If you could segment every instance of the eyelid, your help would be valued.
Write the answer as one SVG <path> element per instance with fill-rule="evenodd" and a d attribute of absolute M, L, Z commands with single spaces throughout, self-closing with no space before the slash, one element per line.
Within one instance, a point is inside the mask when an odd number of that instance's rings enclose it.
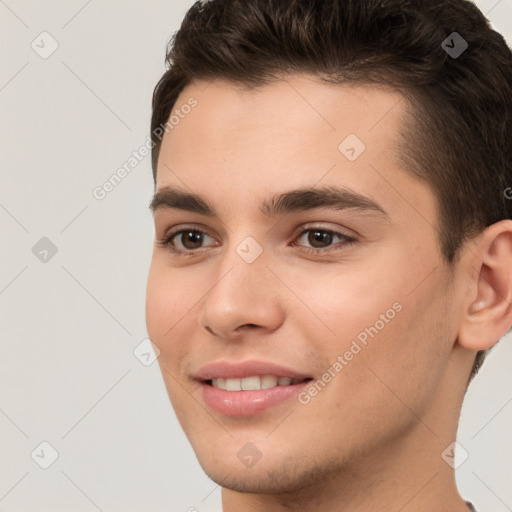
<path fill-rule="evenodd" d="M 184 250 L 173 247 L 172 242 L 177 236 L 185 232 L 190 231 L 196 231 L 206 235 L 213 239 L 216 239 L 208 231 L 204 226 L 193 224 L 187 225 L 181 225 L 176 228 L 172 228 L 165 231 L 163 235 L 156 243 L 179 255 L 180 254 L 186 255 L 187 254 L 198 254 L 208 247 L 204 247 L 194 250 Z"/>
<path fill-rule="evenodd" d="M 320 226 L 304 227 L 294 239 L 291 246 L 299 246 L 303 252 L 319 256 L 326 255 L 333 253 L 339 253 L 351 245 L 357 242 L 358 238 L 354 236 L 346 234 L 340 231 Z M 334 237 L 338 237 L 343 240 L 340 242 L 331 244 L 331 245 L 325 248 L 317 248 L 300 245 L 296 242 L 307 233 L 315 230 L 329 233 Z"/>
<path fill-rule="evenodd" d="M 348 234 L 337 228 L 332 228 L 320 225 L 317 223 L 307 223 L 300 226 L 299 230 L 294 232 L 292 246 L 296 246 L 301 247 L 303 252 L 320 255 L 332 252 L 340 252 L 346 247 L 358 241 L 359 235 Z M 178 226 L 176 229 L 172 228 L 166 231 L 160 240 L 155 243 L 167 249 L 171 252 L 179 256 L 189 256 L 198 255 L 205 251 L 210 246 L 202 247 L 198 249 L 184 250 L 173 246 L 173 240 L 181 234 L 188 231 L 196 231 L 209 237 L 215 239 L 204 226 L 193 224 Z M 345 240 L 326 248 L 316 248 L 303 246 L 296 243 L 297 239 L 301 238 L 304 234 L 315 229 L 319 231 L 328 232 Z M 219 246 L 217 242 L 213 247 Z M 343 245 L 339 248 L 339 244 Z"/>
<path fill-rule="evenodd" d="M 182 231 L 199 231 L 208 235 L 214 238 L 210 233 L 208 229 L 204 226 L 199 224 L 189 223 L 191 224 L 186 224 L 175 226 L 164 231 L 164 232 L 161 238 L 163 239 L 167 239 L 172 236 Z"/>
<path fill-rule="evenodd" d="M 295 233 L 297 233 L 294 236 L 302 235 L 304 231 L 312 230 L 315 229 L 332 232 L 333 233 L 342 235 L 347 238 L 361 238 L 360 234 L 354 230 L 346 227 L 337 225 L 331 226 L 322 225 L 322 222 L 309 222 L 301 225 Z"/>

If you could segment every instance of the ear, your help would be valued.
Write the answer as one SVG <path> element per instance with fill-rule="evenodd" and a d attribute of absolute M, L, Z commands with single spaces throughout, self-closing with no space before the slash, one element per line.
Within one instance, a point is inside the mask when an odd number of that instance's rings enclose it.
<path fill-rule="evenodd" d="M 496 344 L 512 325 L 512 220 L 504 220 L 491 225 L 482 232 L 472 250 L 474 256 L 471 260 L 472 269 L 476 278 L 472 281 L 468 300 L 464 305 L 458 338 L 458 344 L 470 350 L 485 350 Z"/>

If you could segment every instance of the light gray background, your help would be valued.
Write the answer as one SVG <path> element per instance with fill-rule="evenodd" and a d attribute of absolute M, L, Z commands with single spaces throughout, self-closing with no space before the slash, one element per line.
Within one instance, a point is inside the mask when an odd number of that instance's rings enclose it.
<path fill-rule="evenodd" d="M 145 287 L 153 240 L 152 218 L 147 207 L 153 188 L 148 156 L 102 201 L 93 198 L 92 190 L 106 181 L 143 144 L 149 132 L 151 92 L 162 73 L 165 43 L 179 25 L 191 1 L 179 0 L 128 1 L 114 0 L 32 1 L 0 0 L 1 71 L 0 76 L 2 185 L 0 191 L 1 248 L 0 275 L 1 346 L 0 363 L 0 511 L 185 511 L 194 506 L 199 512 L 220 511 L 220 488 L 204 475 L 172 411 L 157 363 L 145 367 L 132 352 L 147 336 L 144 314 Z M 470 455 L 455 473 L 461 494 L 474 502 L 480 512 L 504 512 L 512 510 L 511 426 L 512 422 L 512 340 L 510 336 L 495 349 L 471 387 L 464 406 L 458 441 Z M 476 1 L 499 31 L 512 43 L 512 0 Z M 59 251 L 45 263 L 39 260 L 31 249 L 43 237 L 49 238 Z M 33 40 L 46 52 L 51 42 L 38 36 L 46 30 L 60 45 L 46 60 L 30 47 Z M 58 458 L 47 470 L 38 466 L 51 456 L 44 440 L 58 452 Z"/>

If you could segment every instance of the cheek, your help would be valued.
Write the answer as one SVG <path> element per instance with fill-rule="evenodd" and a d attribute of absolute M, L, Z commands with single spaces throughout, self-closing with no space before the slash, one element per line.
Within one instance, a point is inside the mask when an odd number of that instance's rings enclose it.
<path fill-rule="evenodd" d="M 160 343 L 168 316 L 168 312 L 172 314 L 172 304 L 170 295 L 167 290 L 165 280 L 160 278 L 162 274 L 155 270 L 154 264 L 152 265 L 149 273 L 146 290 L 146 298 L 145 313 L 147 329 L 150 339 L 160 347 Z"/>
<path fill-rule="evenodd" d="M 453 329 L 450 302 L 441 287 L 438 274 L 430 282 L 425 282 L 410 294 L 411 286 L 395 297 L 401 305 L 401 311 L 396 314 L 374 338 L 368 338 L 368 344 L 361 352 L 359 371 L 361 376 L 365 376 L 366 383 L 361 385 L 370 401 L 372 394 L 376 409 L 381 409 L 383 416 L 387 415 L 386 409 L 391 401 L 395 403 L 398 412 L 406 413 L 404 403 L 419 415 L 424 412 L 435 395 L 443 377 L 453 344 L 451 337 Z"/>
<path fill-rule="evenodd" d="M 190 397 L 176 381 L 182 381 L 183 362 L 186 357 L 188 345 L 180 342 L 184 337 L 180 319 L 185 320 L 184 316 L 189 309 L 187 297 L 187 287 L 182 285 L 180 281 L 176 279 L 176 274 L 153 262 L 149 272 L 146 291 L 146 325 L 149 338 L 160 349 L 160 354 L 157 360 L 159 365 L 167 392 L 180 423 L 183 419 L 182 411 L 190 407 Z"/>
<path fill-rule="evenodd" d="M 299 288 L 308 293 L 301 296 L 304 302 L 316 315 L 316 319 L 310 314 L 294 318 L 301 324 L 301 330 L 315 352 L 323 354 L 328 365 L 334 364 L 338 357 L 347 354 L 348 363 L 343 369 L 344 379 L 351 375 L 350 383 L 360 390 L 362 376 L 371 381 L 376 379 L 369 369 L 376 371 L 388 385 L 403 389 L 406 382 L 414 386 L 417 382 L 429 382 L 434 386 L 437 378 L 442 372 L 451 347 L 448 339 L 452 332 L 449 299 L 443 289 L 441 270 L 431 275 L 418 286 L 421 264 L 413 268 L 397 258 L 395 253 L 393 258 L 381 258 L 376 265 L 366 265 L 358 270 L 356 265 L 351 265 L 350 270 L 308 276 L 308 284 Z M 428 263 L 432 266 L 432 257 Z"/>
<path fill-rule="evenodd" d="M 378 331 L 389 330 L 388 323 L 393 323 L 400 314 L 396 310 L 398 306 L 393 307 L 403 294 L 399 291 L 406 288 L 406 277 L 402 274 L 393 275 L 393 269 L 389 267 L 380 269 L 361 264 L 361 269 L 355 266 L 341 267 L 327 274 L 320 269 L 317 275 L 309 274 L 306 280 L 298 286 L 302 300 L 311 312 L 315 313 L 318 320 L 315 324 L 317 328 L 323 323 L 329 342 L 323 336 L 320 346 L 323 351 L 329 350 L 329 345 L 336 351 L 340 350 L 359 334 L 372 327 L 377 322 Z M 306 340 L 316 340 L 310 328 L 306 330 L 313 336 L 307 336 Z M 386 324 L 381 319 L 381 315 L 385 316 Z"/>
<path fill-rule="evenodd" d="M 181 319 L 186 320 L 187 311 L 190 315 L 194 304 L 193 293 L 186 291 L 190 289 L 177 278 L 177 274 L 172 272 L 153 263 L 150 269 L 147 282 L 145 313 L 147 331 L 150 338 L 159 348 L 164 358 L 167 352 L 172 351 L 176 354 L 175 348 L 179 350 L 179 344 L 175 342 L 179 337 Z"/>

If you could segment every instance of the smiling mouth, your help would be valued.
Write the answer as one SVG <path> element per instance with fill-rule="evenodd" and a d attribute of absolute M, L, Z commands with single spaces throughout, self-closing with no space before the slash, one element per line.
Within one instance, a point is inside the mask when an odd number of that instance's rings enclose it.
<path fill-rule="evenodd" d="M 254 391 L 268 389 L 283 386 L 292 386 L 296 384 L 307 382 L 313 380 L 312 378 L 302 378 L 280 377 L 272 375 L 266 375 L 260 376 L 256 375 L 243 378 L 215 378 L 203 381 L 204 383 L 218 389 L 229 391 Z"/>

